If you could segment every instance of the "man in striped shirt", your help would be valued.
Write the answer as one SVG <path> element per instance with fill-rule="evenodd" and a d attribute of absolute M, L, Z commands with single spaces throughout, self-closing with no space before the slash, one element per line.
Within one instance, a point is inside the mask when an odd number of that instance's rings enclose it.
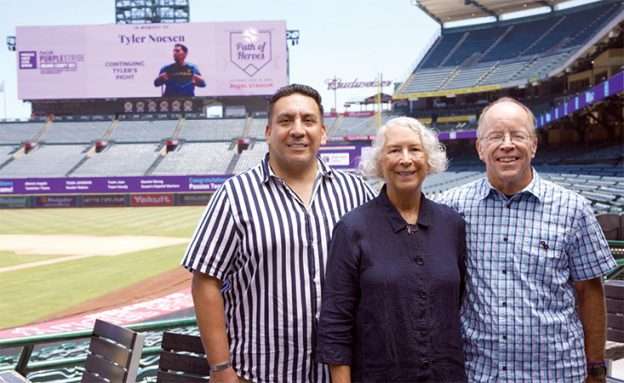
<path fill-rule="evenodd" d="M 327 368 L 314 360 L 314 345 L 329 239 L 335 223 L 348 211 L 371 199 L 374 193 L 360 177 L 331 169 L 318 158 L 318 151 L 326 136 L 320 94 L 310 87 L 294 84 L 280 89 L 270 100 L 266 138 L 270 152 L 259 165 L 226 181 L 211 199 L 188 248 L 182 265 L 193 272 L 192 290 L 199 329 L 211 369 L 211 381 L 217 383 L 252 382 L 257 383 L 280 382 L 330 382 Z M 228 287 L 222 291 L 224 281 Z"/>
<path fill-rule="evenodd" d="M 477 149 L 480 159 L 486 164 L 486 177 L 446 193 L 441 199 L 465 217 L 467 228 L 467 272 L 465 300 L 461 312 L 467 375 L 470 382 L 521 382 L 596 383 L 605 381 L 605 301 L 601 277 L 616 265 L 587 199 L 540 177 L 531 164 L 537 148 L 534 116 L 526 106 L 511 98 L 503 98 L 486 107 L 479 119 Z"/>

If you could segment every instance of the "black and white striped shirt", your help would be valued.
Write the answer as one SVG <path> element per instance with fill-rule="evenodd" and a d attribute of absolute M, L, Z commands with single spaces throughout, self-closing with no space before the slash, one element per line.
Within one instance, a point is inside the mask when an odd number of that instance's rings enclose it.
<path fill-rule="evenodd" d="M 373 198 L 374 194 L 368 185 L 357 176 L 330 168 L 319 159 L 319 167 L 310 204 L 306 207 L 299 197 L 270 169 L 267 155 L 260 165 L 226 181 L 209 202 L 185 255 L 183 266 L 190 270 L 205 273 L 226 282 L 230 287 L 224 293 L 225 311 L 232 363 L 239 376 L 257 383 L 280 382 L 330 382 L 328 369 L 314 360 L 314 343 L 329 241 L 334 225 L 347 212 Z"/>

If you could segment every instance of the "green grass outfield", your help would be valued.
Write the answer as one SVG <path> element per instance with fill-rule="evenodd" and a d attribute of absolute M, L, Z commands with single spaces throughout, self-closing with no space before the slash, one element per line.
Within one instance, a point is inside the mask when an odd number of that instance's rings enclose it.
<path fill-rule="evenodd" d="M 186 245 L 178 245 L 125 254 L 114 257 L 91 257 L 44 266 L 0 273 L 0 328 L 12 327 L 31 322 L 67 309 L 80 303 L 178 267 Z M 190 238 L 204 207 L 144 207 L 140 208 L 97 208 L 0 210 L 0 234 L 49 234 L 105 236 L 122 235 L 160 236 Z M 11 252 L 0 252 L 0 267 L 8 266 L 51 258 L 51 256 L 41 256 L 33 255 L 21 256 Z"/>

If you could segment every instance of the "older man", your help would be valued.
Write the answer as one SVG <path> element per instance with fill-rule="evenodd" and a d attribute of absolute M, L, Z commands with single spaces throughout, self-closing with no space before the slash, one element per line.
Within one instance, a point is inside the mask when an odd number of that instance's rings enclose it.
<path fill-rule="evenodd" d="M 479 156 L 486 166 L 486 177 L 446 193 L 441 199 L 463 215 L 467 223 L 467 276 L 466 297 L 462 310 L 462 322 L 468 378 L 470 382 L 604 382 L 606 371 L 604 357 L 605 335 L 605 301 L 601 277 L 615 265 L 607 243 L 587 200 L 575 193 L 543 179 L 531 166 L 537 147 L 534 116 L 526 106 L 511 98 L 503 98 L 486 107 L 480 117 L 476 145 Z"/>
<path fill-rule="evenodd" d="M 330 236 L 334 226 L 342 215 L 372 198 L 373 192 L 359 177 L 330 168 L 316 156 L 326 134 L 320 95 L 311 87 L 294 84 L 281 89 L 271 98 L 266 136 L 270 152 L 261 163 L 248 171 L 229 179 L 213 196 L 190 243 L 183 265 L 194 272 L 192 290 L 199 328 L 211 369 L 211 382 L 226 383 L 249 381 L 256 383 L 281 382 L 329 382 L 329 372 L 313 356 L 322 286 Z M 224 293 L 220 291 L 225 280 L 231 286 Z"/>

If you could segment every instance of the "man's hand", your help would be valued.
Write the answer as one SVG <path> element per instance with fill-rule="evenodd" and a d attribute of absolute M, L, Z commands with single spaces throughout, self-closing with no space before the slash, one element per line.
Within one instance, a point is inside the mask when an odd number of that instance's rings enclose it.
<path fill-rule="evenodd" d="M 192 74 L 192 81 L 193 85 L 197 85 L 199 83 L 203 83 L 203 78 L 199 76 L 194 74 L 193 76 Z"/>
<path fill-rule="evenodd" d="M 210 375 L 210 382 L 215 383 L 239 383 L 239 379 L 234 369 L 231 366 L 230 368 L 217 372 L 212 372 Z"/>
<path fill-rule="evenodd" d="M 167 81 L 169 78 L 169 76 L 167 72 L 162 72 L 161 74 L 160 72 L 159 78 L 165 81 Z"/>

